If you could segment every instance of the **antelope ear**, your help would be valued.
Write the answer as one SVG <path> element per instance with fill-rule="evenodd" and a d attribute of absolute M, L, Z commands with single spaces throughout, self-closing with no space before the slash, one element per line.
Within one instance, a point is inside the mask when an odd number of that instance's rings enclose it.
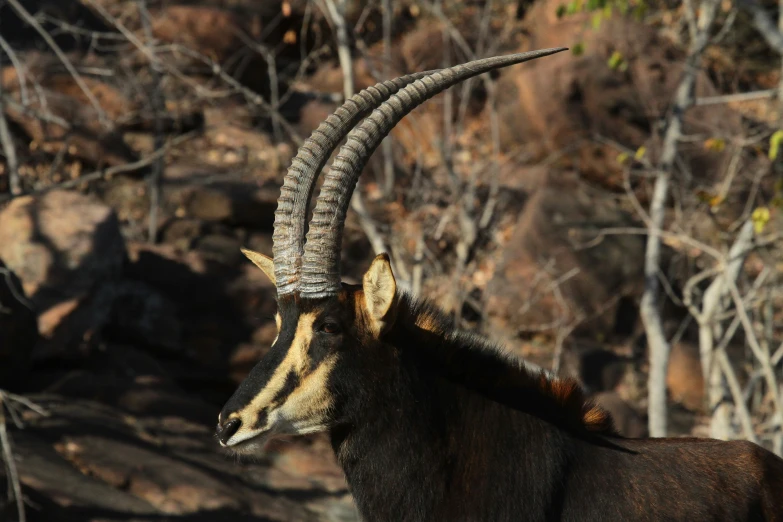
<path fill-rule="evenodd" d="M 377 256 L 373 261 L 370 267 L 363 277 L 363 288 L 366 306 L 374 334 L 378 337 L 393 325 L 396 315 L 397 295 L 396 281 L 392 272 L 389 256 L 385 253 Z"/>
<path fill-rule="evenodd" d="M 265 273 L 265 275 L 269 278 L 273 285 L 276 285 L 276 282 L 274 270 L 274 263 L 272 258 L 257 252 L 244 248 L 240 248 L 241 252 L 252 262 Z"/>

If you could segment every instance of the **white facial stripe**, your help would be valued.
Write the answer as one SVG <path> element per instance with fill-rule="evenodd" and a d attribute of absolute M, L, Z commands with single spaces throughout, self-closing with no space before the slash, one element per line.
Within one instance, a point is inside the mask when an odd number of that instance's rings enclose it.
<path fill-rule="evenodd" d="M 237 433 L 232 436 L 225 444 L 221 442 L 222 447 L 229 447 L 238 444 L 242 442 L 253 438 L 262 433 L 265 429 L 258 429 L 246 430 L 240 429 Z"/>
<path fill-rule="evenodd" d="M 280 408 L 281 415 L 289 421 L 297 434 L 309 433 L 325 429 L 326 414 L 332 405 L 332 399 L 326 388 L 326 382 L 337 359 L 333 356 L 324 361 L 312 374 L 308 375 L 300 385 L 294 391 Z"/>
<path fill-rule="evenodd" d="M 273 418 L 276 411 L 268 412 L 266 425 L 261 427 L 256 426 L 258 412 L 270 406 L 274 398 L 285 384 L 289 373 L 293 371 L 299 375 L 306 364 L 306 355 L 312 335 L 313 324 L 316 317 L 310 314 L 302 314 L 299 319 L 294 339 L 283 360 L 275 370 L 263 390 L 255 396 L 246 407 L 230 416 L 230 418 L 239 418 L 242 422 L 240 429 L 227 441 L 226 446 L 231 446 L 252 438 L 267 430 L 274 425 Z M 287 403 L 290 399 L 299 389 L 298 387 L 285 402 Z M 309 376 L 303 384 L 309 381 Z"/>

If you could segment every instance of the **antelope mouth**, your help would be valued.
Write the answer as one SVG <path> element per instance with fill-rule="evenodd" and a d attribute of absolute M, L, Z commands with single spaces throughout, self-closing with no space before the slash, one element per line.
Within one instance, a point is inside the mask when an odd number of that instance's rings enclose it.
<path fill-rule="evenodd" d="M 221 447 L 228 452 L 236 454 L 245 454 L 256 453 L 264 448 L 267 442 L 274 437 L 273 429 L 265 429 L 255 432 L 246 434 L 238 433 L 233 436 L 225 442 L 219 441 Z"/>

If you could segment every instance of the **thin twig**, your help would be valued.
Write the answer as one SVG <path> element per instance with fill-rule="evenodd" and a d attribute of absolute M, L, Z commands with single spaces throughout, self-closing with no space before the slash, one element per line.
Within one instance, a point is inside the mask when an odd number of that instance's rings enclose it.
<path fill-rule="evenodd" d="M 715 353 L 721 371 L 725 377 L 735 405 L 735 412 L 743 428 L 745 438 L 750 441 L 757 443 L 758 441 L 755 434 L 750 413 L 744 400 L 742 390 L 735 372 L 724 349 Z"/>
<path fill-rule="evenodd" d="M 0 143 L 5 159 L 6 167 L 8 172 L 9 188 L 11 195 L 18 195 L 22 192 L 18 169 L 18 163 L 14 141 L 10 131 L 6 117 L 4 90 L 2 79 L 0 79 Z M 2 69 L 2 56 L 0 56 L 0 72 Z"/>
<path fill-rule="evenodd" d="M 157 240 L 157 233 L 165 162 L 164 138 L 162 117 L 166 110 L 165 96 L 162 87 L 162 77 L 160 64 L 159 60 L 151 60 L 151 67 L 152 84 L 150 96 L 154 121 L 154 150 L 164 150 L 162 154 L 154 160 L 148 181 L 150 200 L 150 211 L 148 219 L 148 241 L 154 244 Z M 138 0 L 138 8 L 145 37 L 151 46 L 154 44 L 149 11 L 146 5 L 146 0 Z"/>
<path fill-rule="evenodd" d="M 761 365 L 762 371 L 768 387 L 768 392 L 771 396 L 778 420 L 778 426 L 783 428 L 783 404 L 781 404 L 780 392 L 769 352 L 762 349 L 755 334 L 754 329 L 746 308 L 742 300 L 735 282 L 731 280 L 728 280 L 729 289 L 746 335 L 746 338 L 751 350 Z"/>
<path fill-rule="evenodd" d="M 299 145 L 303 143 L 302 138 L 290 124 L 259 94 L 244 86 L 224 70 L 222 66 L 210 58 L 185 47 L 173 44 L 170 48 L 202 62 L 209 67 L 211 71 L 233 89 L 243 95 L 248 102 L 259 106 L 263 110 L 269 113 L 271 118 L 276 119 L 282 128 L 288 133 L 289 137 Z M 110 14 L 100 3 L 93 0 L 82 0 L 88 4 L 109 23 L 113 26 L 151 62 L 157 62 L 164 70 L 195 90 L 197 94 L 208 96 L 213 94 L 208 89 L 192 80 L 179 70 L 159 58 L 129 29 L 125 25 Z"/>
<path fill-rule="evenodd" d="M 9 43 L 0 34 L 0 48 L 6 53 L 15 69 L 17 75 L 19 86 L 21 100 L 23 105 L 28 105 L 29 100 L 25 78 L 24 68 L 22 67 L 22 63 Z"/>
<path fill-rule="evenodd" d="M 749 101 L 753 100 L 775 98 L 778 94 L 778 89 L 768 89 L 744 93 L 740 93 L 707 97 L 701 97 L 696 99 L 695 104 L 697 106 L 701 106 Z"/>
<path fill-rule="evenodd" d="M 381 142 L 383 158 L 383 196 L 388 199 L 392 196 L 395 183 L 395 176 L 393 152 L 393 138 L 390 133 Z M 384 47 L 383 62 L 383 75 L 385 80 L 391 76 L 391 42 L 393 11 L 391 0 L 383 0 L 381 5 L 383 18 L 383 43 Z"/>
<path fill-rule="evenodd" d="M 111 122 L 99 102 L 68 58 L 52 37 L 40 24 L 22 5 L 18 0 L 6 0 L 11 6 L 24 21 L 36 30 L 53 51 L 85 95 L 90 103 L 96 111 L 99 120 L 102 126 L 108 130 L 112 128 Z"/>
<path fill-rule="evenodd" d="M 88 182 L 106 178 L 107 179 L 115 175 L 127 172 L 131 172 L 153 164 L 157 159 L 164 155 L 172 148 L 197 135 L 200 131 L 194 130 L 171 139 L 165 146 L 160 149 L 154 151 L 148 155 L 134 162 L 97 170 L 83 175 L 77 178 L 63 182 L 50 185 L 21 195 L 39 195 L 54 190 L 72 188 Z M 6 196 L 0 196 L 0 204 L 9 200 L 14 199 L 19 196 L 4 195 Z"/>
<path fill-rule="evenodd" d="M 783 33 L 777 28 L 775 23 L 760 4 L 755 0 L 739 0 L 738 5 L 748 11 L 752 16 L 754 26 L 768 44 L 780 54 L 783 55 Z"/>

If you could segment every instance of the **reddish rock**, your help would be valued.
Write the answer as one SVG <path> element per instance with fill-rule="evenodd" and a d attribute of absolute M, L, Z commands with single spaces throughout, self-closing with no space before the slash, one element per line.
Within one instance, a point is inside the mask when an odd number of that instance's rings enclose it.
<path fill-rule="evenodd" d="M 615 199 L 588 186 L 573 175 L 559 173 L 551 176 L 546 184 L 533 192 L 525 204 L 499 266 L 487 289 L 488 309 L 493 334 L 512 338 L 524 331 L 539 331 L 582 322 L 580 331 L 605 334 L 614 332 L 616 312 L 620 297 L 637 295 L 641 291 L 643 260 L 638 254 L 644 250 L 643 237 L 628 235 L 608 235 L 600 239 L 596 234 L 602 228 L 634 226 L 635 222 L 630 215 L 618 208 Z"/>
<path fill-rule="evenodd" d="M 88 76 L 81 76 L 82 81 L 105 116 L 106 121 L 102 123 L 99 111 L 70 74 L 57 72 L 60 68 L 53 64 L 56 57 L 50 56 L 31 61 L 27 72 L 26 82 L 36 81 L 46 99 L 45 105 L 35 96 L 27 107 L 37 113 L 50 114 L 67 122 L 67 127 L 51 122 L 46 122 L 29 112 L 19 110 L 13 106 L 6 107 L 8 116 L 27 136 L 31 142 L 31 148 L 52 155 L 64 152 L 64 157 L 79 160 L 98 167 L 126 164 L 138 158 L 113 128 L 117 123 L 136 110 L 132 101 L 122 94 L 119 88 Z M 1 71 L 4 89 L 20 103 L 19 77 L 10 65 Z"/>
<path fill-rule="evenodd" d="M 693 411 L 704 411 L 704 395 L 705 387 L 698 346 L 687 342 L 678 342 L 671 346 L 670 356 L 666 382 L 672 400 Z"/>
<path fill-rule="evenodd" d="M 126 261 L 124 241 L 114 211 L 94 198 L 72 191 L 57 190 L 38 196 L 27 196 L 15 199 L 0 213 L 0 257 L 21 279 L 25 291 L 42 313 L 50 307 L 67 300 L 86 296 L 93 288 L 120 278 Z"/>
<path fill-rule="evenodd" d="M 102 513 L 101 520 L 154 520 L 176 515 L 188 515 L 216 522 L 247 520 L 315 522 L 319 520 L 358 521 L 342 475 L 326 438 L 298 439 L 294 443 L 278 444 L 266 457 L 242 464 L 222 454 L 212 436 L 212 426 L 188 421 L 178 416 L 175 405 L 167 414 L 130 415 L 108 406 L 77 399 L 66 399 L 50 394 L 46 397 L 31 397 L 55 414 L 47 418 L 32 416 L 27 420 L 25 433 L 12 429 L 20 475 L 26 496 L 37 500 L 28 506 L 28 517 L 35 521 L 76 520 L 67 515 L 89 512 Z"/>
<path fill-rule="evenodd" d="M 632 150 L 647 144 L 647 158 L 654 160 L 658 146 L 649 140 L 654 122 L 664 117 L 681 77 L 684 58 L 682 53 L 653 26 L 616 13 L 597 30 L 591 27 L 591 13 L 557 16 L 561 0 L 546 0 L 532 5 L 523 19 L 530 36 L 522 50 L 566 46 L 583 50 L 578 56 L 569 51 L 503 71 L 498 86 L 498 103 L 502 122 L 501 137 L 505 148 L 516 150 L 522 142 L 536 144 L 541 155 L 558 154 L 566 148 L 576 151 L 567 155 L 584 175 L 614 189 L 622 190 L 622 169 L 616 159 L 620 149 L 595 142 L 596 135 L 612 140 Z M 739 115 L 724 105 L 690 108 L 685 117 L 684 135 L 730 136 L 741 135 L 743 131 Z M 730 153 L 708 151 L 699 143 L 681 145 L 679 151 L 693 176 L 710 176 L 720 172 Z M 705 70 L 697 76 L 696 96 L 718 95 Z M 615 53 L 622 57 L 624 66 L 612 68 L 607 63 Z"/>

